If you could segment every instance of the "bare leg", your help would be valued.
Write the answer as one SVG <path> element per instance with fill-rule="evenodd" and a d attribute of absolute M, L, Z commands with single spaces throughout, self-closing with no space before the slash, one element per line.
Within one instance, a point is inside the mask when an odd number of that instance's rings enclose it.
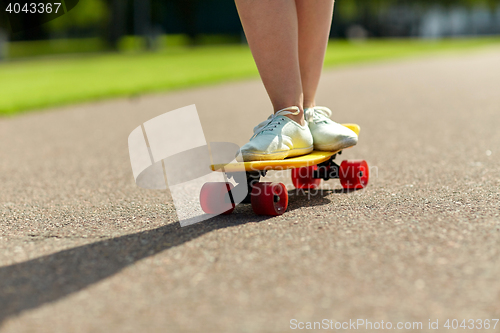
<path fill-rule="evenodd" d="M 297 105 L 301 111 L 298 116 L 288 115 L 291 119 L 302 125 L 305 124 L 303 112 L 303 97 L 299 63 L 297 11 L 295 2 L 291 0 L 235 0 L 239 15 L 250 47 L 264 85 L 273 105 L 275 112 L 284 108 Z"/>
<path fill-rule="evenodd" d="M 315 97 L 321 74 L 333 15 L 334 0 L 295 0 L 298 19 L 299 33 L 298 38 L 300 67 L 302 87 L 304 96 L 303 101 L 304 108 L 309 108 L 315 106 Z"/>

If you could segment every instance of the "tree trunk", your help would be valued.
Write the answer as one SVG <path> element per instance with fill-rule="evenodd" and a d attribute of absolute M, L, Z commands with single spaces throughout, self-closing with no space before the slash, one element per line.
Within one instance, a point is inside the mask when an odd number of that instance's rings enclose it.
<path fill-rule="evenodd" d="M 110 19 L 108 32 L 106 37 L 109 44 L 113 49 L 117 49 L 118 45 L 118 40 L 126 34 L 126 16 L 127 0 L 110 0 L 109 4 L 111 16 Z"/>
<path fill-rule="evenodd" d="M 0 28 L 0 61 L 1 61 L 7 58 L 8 54 L 8 38 L 7 34 L 4 30 Z"/>

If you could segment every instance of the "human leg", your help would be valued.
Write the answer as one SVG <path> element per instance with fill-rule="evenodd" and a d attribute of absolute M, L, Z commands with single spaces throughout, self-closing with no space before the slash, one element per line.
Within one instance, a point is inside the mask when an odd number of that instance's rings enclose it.
<path fill-rule="evenodd" d="M 302 88 L 304 96 L 304 108 L 310 108 L 315 106 L 315 97 L 321 74 L 331 26 L 334 6 L 334 0 L 295 0 L 298 23 L 298 36 L 299 60 Z"/>
<path fill-rule="evenodd" d="M 301 80 L 304 97 L 304 106 L 305 114 L 313 138 L 315 150 L 334 151 L 355 145 L 357 142 L 357 135 L 349 129 L 335 122 L 330 119 L 331 113 L 330 109 L 323 107 L 316 107 L 315 98 L 323 66 L 333 14 L 334 0 L 295 0 L 298 20 L 299 56 L 299 61 L 301 76 Z"/>
<path fill-rule="evenodd" d="M 303 97 L 300 73 L 298 42 L 298 23 L 295 2 L 290 0 L 235 0 L 239 15 L 250 47 L 264 85 L 273 105 L 275 112 L 291 106 L 299 106 L 299 115 L 286 115 L 301 125 L 305 125 L 303 114 Z"/>
<path fill-rule="evenodd" d="M 235 0 L 239 15 L 251 50 L 263 82 L 274 108 L 274 114 L 255 128 L 253 137 L 240 150 L 244 161 L 283 159 L 289 157 L 307 154 L 313 150 L 313 138 L 304 118 L 302 86 L 301 82 L 298 49 L 298 23 L 295 2 L 291 0 Z"/>

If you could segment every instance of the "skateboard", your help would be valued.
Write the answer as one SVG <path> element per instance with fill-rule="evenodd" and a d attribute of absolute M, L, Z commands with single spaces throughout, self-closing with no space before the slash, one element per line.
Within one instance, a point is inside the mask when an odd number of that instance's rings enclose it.
<path fill-rule="evenodd" d="M 306 155 L 280 160 L 254 161 L 248 162 L 234 162 L 227 164 L 211 164 L 211 170 L 223 172 L 226 182 L 217 182 L 205 183 L 201 189 L 200 202 L 203 211 L 208 214 L 230 214 L 238 203 L 251 203 L 254 212 L 258 215 L 265 215 L 276 216 L 281 215 L 286 211 L 288 204 L 288 191 L 283 183 L 260 182 L 260 178 L 265 176 L 268 171 L 279 171 L 291 169 L 291 177 L 293 185 L 298 189 L 308 190 L 317 188 L 322 180 L 339 179 L 343 188 L 347 190 L 363 189 L 367 186 L 369 178 L 369 170 L 367 162 L 363 160 L 344 160 L 340 165 L 335 163 L 335 158 L 343 153 L 341 149 L 337 151 L 314 151 Z M 355 132 L 359 136 L 360 128 L 357 124 L 342 124 Z M 227 180 L 233 178 L 237 185 L 235 186 Z"/>

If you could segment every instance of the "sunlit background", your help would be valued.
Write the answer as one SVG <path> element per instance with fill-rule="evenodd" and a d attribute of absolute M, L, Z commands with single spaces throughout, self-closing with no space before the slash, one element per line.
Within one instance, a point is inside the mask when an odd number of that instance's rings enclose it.
<path fill-rule="evenodd" d="M 81 0 L 75 8 L 63 16 L 41 26 L 12 34 L 5 13 L 0 14 L 0 90 L 3 94 L 0 104 L 0 114 L 12 114 L 22 111 L 90 100 L 188 87 L 203 84 L 256 76 L 257 72 L 250 55 L 234 3 L 226 0 Z M 500 0 L 338 0 L 336 5 L 331 34 L 332 41 L 326 57 L 326 66 L 399 57 L 438 51 L 456 51 L 499 44 L 500 26 Z M 27 89 L 32 92 L 30 101 L 23 97 Z"/>

